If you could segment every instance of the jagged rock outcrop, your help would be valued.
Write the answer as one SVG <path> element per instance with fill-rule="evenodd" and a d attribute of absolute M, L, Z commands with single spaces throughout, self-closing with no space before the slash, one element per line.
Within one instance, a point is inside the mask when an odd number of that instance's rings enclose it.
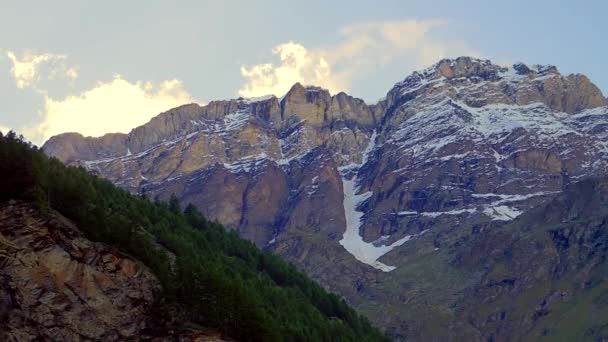
<path fill-rule="evenodd" d="M 317 126 L 326 125 L 338 120 L 349 121 L 354 121 L 366 127 L 373 127 L 375 123 L 375 119 L 373 114 L 370 109 L 363 100 L 355 98 L 343 92 L 331 96 L 327 90 L 317 87 L 304 87 L 300 83 L 296 83 L 283 98 L 281 102 L 283 120 L 287 120 L 288 116 L 295 116 L 302 120 L 306 120 L 310 124 Z"/>
<path fill-rule="evenodd" d="M 287 93 L 281 103 L 282 106 L 283 118 L 293 115 L 314 125 L 322 125 L 328 118 L 328 111 L 330 107 L 331 97 L 328 91 L 320 88 L 312 87 L 305 87 L 298 83 L 297 83 Z"/>
<path fill-rule="evenodd" d="M 339 120 L 341 119 L 345 121 L 351 120 L 368 127 L 375 127 L 377 120 L 375 115 L 369 106 L 362 100 L 351 96 L 343 92 L 341 92 L 332 97 L 332 101 L 330 109 L 331 117 L 335 120 Z"/>
<path fill-rule="evenodd" d="M 90 241 L 69 221 L 58 214 L 43 214 L 33 206 L 25 203 L 13 201 L 0 207 L 0 339 L 4 341 L 70 340 L 74 341 L 85 340 L 109 341 L 140 340 L 220 341 L 219 335 L 209 332 L 164 333 L 155 324 L 151 310 L 161 289 L 160 283 L 153 274 L 136 260 L 107 245 Z M 149 335 L 147 331 L 155 327 L 156 335 Z"/>
<path fill-rule="evenodd" d="M 44 146 L 46 152 L 70 163 L 85 166 L 133 192 L 145 191 L 165 198 L 176 192 L 184 203 L 193 202 L 212 219 L 217 219 L 261 247 L 276 251 L 360 309 L 397 339 L 433 338 L 434 321 L 457 336 L 485 336 L 483 330 L 448 314 L 466 289 L 479 276 L 447 267 L 448 253 L 481 232 L 499 226 L 551 200 L 571 184 L 587 177 L 606 174 L 608 163 L 608 108 L 601 92 L 583 75 L 561 75 L 556 67 L 519 64 L 507 67 L 465 56 L 452 60 L 443 60 L 428 69 L 413 73 L 388 91 L 386 98 L 371 106 L 343 93 L 333 95 L 321 88 L 296 85 L 280 100 L 274 96 L 213 102 L 205 106 L 189 105 L 166 112 L 126 136 L 126 148 L 110 155 L 96 145 L 102 141 L 91 138 L 93 148 L 72 147 L 69 134 L 55 137 Z M 423 263 L 433 259 L 433 266 Z"/>

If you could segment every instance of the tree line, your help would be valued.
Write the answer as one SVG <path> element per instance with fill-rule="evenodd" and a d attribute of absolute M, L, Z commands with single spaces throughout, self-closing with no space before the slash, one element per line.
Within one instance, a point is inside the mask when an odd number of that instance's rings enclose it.
<path fill-rule="evenodd" d="M 235 232 L 224 228 L 221 224 L 208 220 L 194 205 L 187 205 L 184 210 L 174 195 L 168 202 L 151 200 L 144 195 L 134 195 L 91 173 L 81 167 L 68 167 L 55 158 L 49 158 L 39 149 L 10 132 L 5 137 L 0 132 L 0 203 L 12 199 L 22 199 L 34 203 L 43 210 L 55 210 L 75 222 L 89 239 L 110 244 L 131 255 L 150 268 L 163 285 L 161 300 L 168 303 L 176 303 L 187 310 L 188 321 L 220 330 L 227 336 L 244 341 L 384 341 L 388 339 L 338 297 L 329 293 L 291 265 L 272 253 L 260 250 L 252 243 L 238 237 Z"/>

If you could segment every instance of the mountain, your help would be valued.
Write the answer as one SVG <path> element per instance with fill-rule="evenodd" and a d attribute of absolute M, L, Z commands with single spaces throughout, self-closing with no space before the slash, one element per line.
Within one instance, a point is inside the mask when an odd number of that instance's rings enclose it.
<path fill-rule="evenodd" d="M 491 232 L 524 228 L 520 217 L 562 195 L 572 184 L 607 173 L 608 103 L 598 88 L 584 75 L 562 75 L 556 67 L 518 63 L 506 68 L 485 60 L 464 57 L 442 60 L 428 69 L 415 72 L 394 86 L 383 100 L 371 106 L 342 92 L 333 96 L 322 88 L 295 84 L 285 96 L 210 102 L 206 107 L 190 104 L 165 112 L 127 134 L 110 134 L 100 138 L 86 138 L 74 133 L 53 137 L 42 147 L 46 153 L 67 163 L 84 167 L 131 191 L 166 198 L 175 193 L 183 203 L 193 203 L 208 216 L 235 230 L 239 235 L 286 258 L 329 289 L 344 296 L 347 301 L 398 340 L 424 340 L 440 338 L 441 330 L 449 336 L 512 338 L 523 325 L 500 323 L 489 325 L 461 319 L 477 308 L 474 296 L 483 279 L 481 270 L 470 265 L 456 267 L 465 250 Z M 542 319 L 531 323 L 530 329 L 542 325 Z M 542 280 L 551 284 L 556 280 L 549 277 Z"/>
<path fill-rule="evenodd" d="M 0 339 L 4 341 L 71 340 L 116 341 L 214 341 L 227 340 L 250 341 L 388 341 L 385 337 L 335 295 L 330 293 L 275 255 L 263 252 L 217 223 L 209 221 L 191 204 L 182 210 L 177 198 L 173 197 L 167 202 L 153 202 L 146 197 L 133 195 L 81 168 L 68 167 L 21 141 L 12 133 L 5 137 L 0 133 L 0 295 Z"/>

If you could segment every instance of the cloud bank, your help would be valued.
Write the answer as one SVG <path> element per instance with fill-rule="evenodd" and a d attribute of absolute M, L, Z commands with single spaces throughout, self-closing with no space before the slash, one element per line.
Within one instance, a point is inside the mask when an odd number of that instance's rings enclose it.
<path fill-rule="evenodd" d="M 131 82 L 116 74 L 111 80 L 98 83 L 89 89 L 77 91 L 71 90 L 71 94 L 62 98 L 50 96 L 43 80 L 59 80 L 67 84 L 79 77 L 79 71 L 76 66 L 68 65 L 66 55 L 48 53 L 36 54 L 25 52 L 19 58 L 16 52 L 8 51 L 7 56 L 12 63 L 10 73 L 14 80 L 17 88 L 26 91 L 31 91 L 38 96 L 42 96 L 44 105 L 38 112 L 39 119 L 36 123 L 25 126 L 19 133 L 23 133 L 27 138 L 39 146 L 54 135 L 67 132 L 77 132 L 87 136 L 99 136 L 112 132 L 127 132 L 137 126 L 142 125 L 161 112 L 186 103 L 195 102 L 179 80 L 175 79 L 163 81 L 157 84 L 150 82 L 137 81 Z M 9 131 L 8 127 L 0 126 L 0 130 L 5 133 Z"/>
<path fill-rule="evenodd" d="M 41 122 L 36 125 L 25 130 L 25 135 L 35 143 L 41 144 L 49 138 L 54 135 L 66 132 L 78 132 L 86 136 L 99 136 L 111 132 L 129 132 L 132 128 L 144 124 L 160 112 L 194 101 L 189 93 L 185 91 L 181 82 L 175 79 L 164 81 L 159 84 L 154 84 L 150 82 L 129 82 L 117 74 L 111 81 L 98 83 L 95 87 L 83 91 L 76 95 L 68 96 L 62 99 L 54 99 L 44 94 L 45 105 L 41 113 Z"/>
<path fill-rule="evenodd" d="M 249 67 L 241 66 L 240 72 L 249 81 L 238 91 L 241 96 L 250 97 L 271 94 L 283 94 L 296 82 L 321 86 L 333 90 L 338 89 L 339 85 L 332 82 L 330 66 L 324 56 L 308 50 L 302 45 L 291 41 L 277 46 L 271 51 L 280 58 L 280 65 L 275 65 L 270 63 L 260 64 Z"/>
<path fill-rule="evenodd" d="M 442 58 L 462 55 L 479 56 L 479 52 L 467 46 L 464 42 L 453 39 L 438 38 L 433 34 L 444 32 L 448 29 L 448 22 L 441 20 L 403 20 L 399 21 L 385 21 L 360 23 L 343 27 L 338 32 L 339 40 L 334 46 L 310 48 L 293 41 L 277 45 L 272 51 L 279 59 L 279 63 L 266 63 L 249 66 L 242 66 L 240 71 L 246 82 L 238 91 L 241 96 L 250 97 L 271 94 L 279 96 L 285 94 L 295 82 L 320 86 L 334 92 L 343 90 L 348 91 L 355 79 L 366 76 L 377 68 L 397 61 L 411 71 L 431 65 Z"/>

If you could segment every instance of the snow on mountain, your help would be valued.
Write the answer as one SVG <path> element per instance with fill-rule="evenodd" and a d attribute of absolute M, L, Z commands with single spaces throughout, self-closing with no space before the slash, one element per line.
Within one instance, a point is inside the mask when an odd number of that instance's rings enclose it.
<path fill-rule="evenodd" d="M 344 198 L 343 204 L 346 222 L 346 228 L 342 238 L 339 242 L 344 248 L 358 260 L 373 267 L 388 273 L 396 268 L 382 263 L 378 259 L 396 247 L 400 246 L 415 237 L 412 235 L 408 235 L 403 237 L 389 245 L 367 242 L 363 240 L 359 230 L 361 226 L 364 213 L 357 208 L 373 195 L 371 191 L 357 194 L 360 190 L 358 186 L 358 169 L 367 162 L 369 154 L 374 150 L 377 133 L 374 131 L 366 148 L 363 153 L 363 161 L 359 164 L 352 164 L 342 167 L 342 179 Z M 355 176 L 350 179 L 346 179 L 347 175 L 354 172 Z M 391 236 L 383 236 L 383 241 L 388 240 Z"/>

